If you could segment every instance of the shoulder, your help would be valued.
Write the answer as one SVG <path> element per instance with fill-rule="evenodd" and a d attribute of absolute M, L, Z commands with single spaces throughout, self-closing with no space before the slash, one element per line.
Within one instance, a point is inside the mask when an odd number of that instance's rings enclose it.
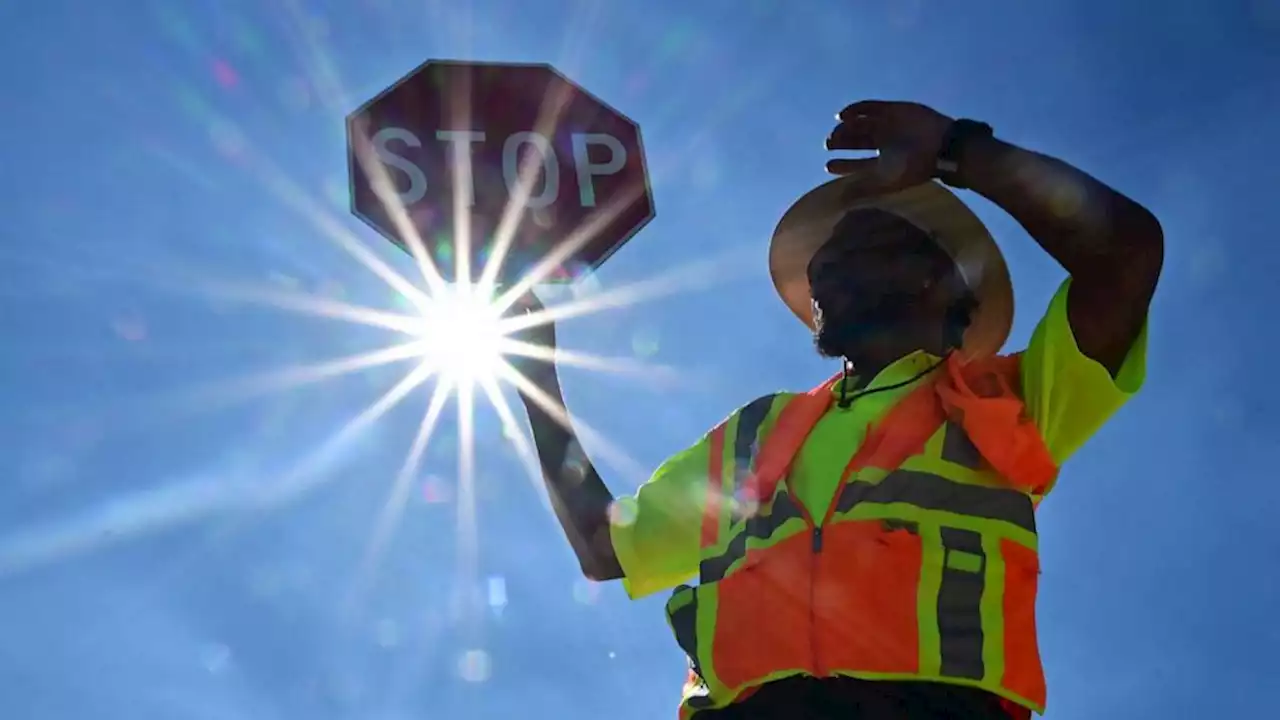
<path fill-rule="evenodd" d="M 762 418 L 786 403 L 790 398 L 794 397 L 796 393 L 783 391 L 779 391 L 759 396 L 736 410 L 735 415 L 741 418 L 751 419 L 757 417 Z"/>
<path fill-rule="evenodd" d="M 1062 282 L 1041 319 L 1034 330 L 1025 351 L 1019 354 L 1021 372 L 1028 394 L 1046 394 L 1054 390 L 1107 398 L 1109 402 L 1126 400 L 1140 389 L 1145 379 L 1147 336 L 1145 324 L 1129 347 L 1127 354 L 1114 372 L 1081 351 L 1067 313 L 1067 296 L 1072 282 L 1069 277 Z"/>
<path fill-rule="evenodd" d="M 783 391 L 779 391 L 761 395 L 746 403 L 738 406 L 728 415 L 708 431 L 708 435 L 718 431 L 724 431 L 743 422 L 752 423 L 759 423 L 764 421 L 768 416 L 784 406 L 789 399 L 793 397 L 798 393 Z"/>
<path fill-rule="evenodd" d="M 1019 390 L 1030 416 L 1038 426 L 1056 461 L 1060 464 L 1073 454 L 1122 406 L 1139 391 L 1144 382 L 1146 361 L 1146 330 L 1144 326 L 1115 374 L 1079 349 L 1066 310 L 1066 295 L 1071 282 L 1068 277 L 1062 283 L 1035 329 L 1025 350 L 1018 354 L 1019 384 L 1013 387 Z"/>
<path fill-rule="evenodd" d="M 772 429 L 781 411 L 797 393 L 780 391 L 761 395 L 738 407 L 704 434 L 690 449 L 679 455 L 700 458 L 731 450 L 734 457 L 748 456 L 755 451 L 759 443 Z"/>

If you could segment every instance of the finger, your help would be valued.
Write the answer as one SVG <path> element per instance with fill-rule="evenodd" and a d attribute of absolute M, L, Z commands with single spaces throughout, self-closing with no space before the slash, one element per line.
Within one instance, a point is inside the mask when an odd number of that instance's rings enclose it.
<path fill-rule="evenodd" d="M 830 160 L 826 164 L 826 172 L 836 175 L 856 175 L 868 177 L 873 177 L 880 158 L 871 158 L 853 159 L 842 158 Z"/>
<path fill-rule="evenodd" d="M 896 103 L 891 101 L 873 100 L 863 100 L 847 106 L 836 114 L 836 118 L 843 121 L 861 116 L 877 117 L 885 115 Z"/>
<path fill-rule="evenodd" d="M 876 123 L 866 118 L 857 118 L 852 120 L 838 124 L 833 128 L 826 141 L 826 149 L 831 150 L 851 150 L 874 149 L 878 148 Z"/>

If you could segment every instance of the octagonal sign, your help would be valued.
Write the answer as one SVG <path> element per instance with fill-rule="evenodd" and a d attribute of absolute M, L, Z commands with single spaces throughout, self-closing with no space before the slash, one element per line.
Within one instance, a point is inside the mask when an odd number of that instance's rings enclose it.
<path fill-rule="evenodd" d="M 515 281 L 548 254 L 558 251 L 567 260 L 556 264 L 551 280 L 571 280 L 605 261 L 655 215 L 639 129 L 636 124 L 546 64 L 522 64 L 428 61 L 347 117 L 352 212 L 407 252 L 418 237 L 446 279 L 455 279 L 460 247 L 468 247 L 472 281 L 493 253 L 500 226 L 512 237 L 498 278 L 503 284 Z"/>

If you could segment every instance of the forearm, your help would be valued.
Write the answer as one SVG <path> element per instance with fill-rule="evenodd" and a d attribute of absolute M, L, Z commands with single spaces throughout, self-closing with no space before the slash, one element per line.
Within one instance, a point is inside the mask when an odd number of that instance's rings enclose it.
<path fill-rule="evenodd" d="M 1015 218 L 1038 244 L 1077 280 L 1089 281 L 1095 277 L 1110 278 L 1118 273 L 1156 275 L 1162 255 L 1162 237 L 1158 221 L 1147 209 L 1084 172 L 1060 160 L 992 138 L 975 140 L 965 146 L 961 158 L 961 180 L 970 188 L 994 203 Z"/>
<path fill-rule="evenodd" d="M 521 398 L 527 410 L 537 454 L 553 509 L 579 561 L 583 573 L 594 581 L 620 578 L 623 574 L 613 550 L 609 532 L 609 511 L 614 498 L 585 454 L 566 417 L 556 417 L 536 399 L 522 393 Z M 541 399 L 563 409 L 563 400 L 557 379 L 552 374 L 536 383 L 547 397 Z"/>
<path fill-rule="evenodd" d="M 1080 352 L 1104 365 L 1115 377 L 1145 322 L 1163 264 L 1163 234 L 1158 220 L 1145 208 L 1087 174 L 1059 160 L 991 138 L 974 140 L 963 148 L 960 159 L 960 181 L 1007 212 L 1022 225 L 1031 237 L 1073 277 L 1067 303 L 1069 321 Z"/>

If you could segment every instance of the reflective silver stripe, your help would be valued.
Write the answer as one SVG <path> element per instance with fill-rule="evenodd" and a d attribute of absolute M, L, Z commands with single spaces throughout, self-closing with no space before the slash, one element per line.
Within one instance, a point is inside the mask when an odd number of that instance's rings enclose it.
<path fill-rule="evenodd" d="M 739 487 L 744 479 L 749 475 L 757 455 L 759 431 L 772 406 L 776 394 L 770 394 L 754 400 L 739 411 L 737 427 L 733 446 L 735 489 Z"/>
<path fill-rule="evenodd" d="M 685 651 L 690 669 L 698 680 L 696 688 L 691 689 L 686 686 L 685 703 L 693 710 L 709 708 L 714 704 L 709 692 L 698 656 L 697 610 L 698 605 L 697 588 L 686 585 L 677 587 L 667 605 L 668 620 L 680 648 Z M 690 596 L 672 611 L 671 605 L 677 602 L 683 592 Z"/>
<path fill-rule="evenodd" d="M 699 677 L 703 677 L 697 655 L 698 648 L 697 631 L 697 589 L 687 585 L 681 585 L 675 589 L 667 606 L 668 621 L 678 644 L 688 657 L 692 669 Z M 688 594 L 689 598 L 673 610 L 671 606 L 681 594 Z"/>
<path fill-rule="evenodd" d="M 983 459 L 976 446 L 961 426 L 952 421 L 947 421 L 943 426 L 944 438 L 940 457 L 944 460 L 972 470 L 978 470 L 982 467 Z"/>
<path fill-rule="evenodd" d="M 941 585 L 938 593 L 937 608 L 941 663 L 940 670 L 943 676 L 980 680 L 984 676 L 983 647 L 984 638 L 980 606 L 985 584 L 986 559 L 980 534 L 972 531 L 943 527 L 941 533 L 944 556 Z"/>
<path fill-rule="evenodd" d="M 753 516 L 747 519 L 745 525 L 730 541 L 725 551 L 719 555 L 701 560 L 700 566 L 700 582 L 704 584 L 718 581 L 726 575 L 733 564 L 745 557 L 748 539 L 767 540 L 785 522 L 803 517 L 798 507 L 785 490 L 780 490 L 775 496 L 768 514 Z"/>
<path fill-rule="evenodd" d="M 773 404 L 776 394 L 770 394 L 758 398 L 742 408 L 738 413 L 736 429 L 733 442 L 733 486 L 724 490 L 738 495 L 754 466 L 759 447 L 759 431 Z M 729 566 L 735 560 L 742 557 L 745 552 L 746 537 L 741 534 L 733 538 L 727 551 L 716 558 L 700 562 L 700 582 L 710 582 L 723 577 Z M 731 527 L 741 518 L 736 509 L 737 503 L 727 503 L 733 515 L 730 523 Z M 750 527 L 755 518 L 749 518 L 747 532 L 773 532 L 770 528 Z"/>
<path fill-rule="evenodd" d="M 1029 497 L 1016 490 L 975 486 L 956 483 L 934 474 L 918 471 L 898 470 L 891 473 L 878 483 L 856 482 L 848 483 L 838 499 L 836 513 L 846 513 L 859 503 L 885 504 L 904 503 L 923 509 L 952 512 L 973 517 L 1007 522 L 1030 532 L 1035 533 L 1034 509 Z M 803 517 L 785 488 L 776 494 L 770 514 L 752 516 L 731 540 L 723 554 L 702 560 L 700 564 L 700 582 L 714 582 L 723 578 L 733 564 L 744 557 L 748 539 L 766 540 L 786 521 Z"/>
<path fill-rule="evenodd" d="M 927 510 L 945 511 L 974 517 L 1007 522 L 1031 532 L 1035 532 L 1034 506 L 1028 496 L 1016 490 L 961 484 L 931 473 L 898 469 L 892 472 L 878 483 L 856 482 L 848 483 L 838 499 L 836 509 L 840 513 L 847 512 L 860 503 L 886 504 L 901 502 Z"/>

